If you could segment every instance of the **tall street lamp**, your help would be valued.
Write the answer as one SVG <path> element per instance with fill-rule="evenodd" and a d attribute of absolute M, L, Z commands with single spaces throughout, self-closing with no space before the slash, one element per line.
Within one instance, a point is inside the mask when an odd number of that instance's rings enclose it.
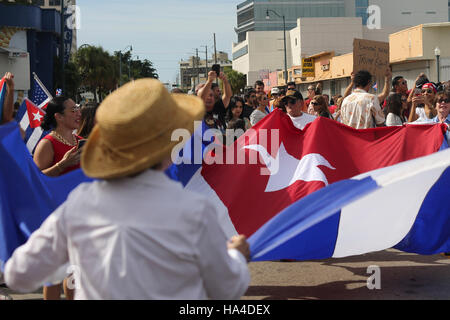
<path fill-rule="evenodd" d="M 288 80 L 287 63 L 287 59 L 286 40 L 286 32 L 285 15 L 280 16 L 277 12 L 273 11 L 275 10 L 267 9 L 266 14 L 266 19 L 270 21 L 270 17 L 269 12 L 275 13 L 274 14 L 279 17 L 283 19 L 283 23 L 284 43 L 284 75 L 285 83 L 287 86 Z"/>
<path fill-rule="evenodd" d="M 436 57 L 437 67 L 437 81 L 439 84 L 440 80 L 440 59 L 441 51 L 439 47 L 436 47 L 434 51 Z"/>
<path fill-rule="evenodd" d="M 131 45 L 128 46 L 124 49 L 120 51 L 119 52 L 119 67 L 120 65 L 119 70 L 119 86 L 122 86 L 122 81 L 121 77 L 122 73 L 122 51 L 124 51 L 129 48 L 130 48 L 130 51 L 134 50 L 133 49 Z"/>

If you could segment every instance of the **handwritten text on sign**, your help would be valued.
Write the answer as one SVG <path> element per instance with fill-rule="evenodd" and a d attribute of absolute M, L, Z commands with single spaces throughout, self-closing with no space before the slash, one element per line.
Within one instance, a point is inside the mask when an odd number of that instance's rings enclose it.
<path fill-rule="evenodd" d="M 354 39 L 354 66 L 353 70 L 355 73 L 361 70 L 367 70 L 373 75 L 377 77 L 383 77 L 385 73 L 387 68 L 389 68 L 389 43 L 384 42 L 372 41 L 368 40 Z"/>

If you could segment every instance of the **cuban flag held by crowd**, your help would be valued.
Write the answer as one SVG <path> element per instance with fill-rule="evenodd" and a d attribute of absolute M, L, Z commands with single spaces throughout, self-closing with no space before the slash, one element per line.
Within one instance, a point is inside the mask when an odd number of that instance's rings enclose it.
<path fill-rule="evenodd" d="M 422 254 L 433 254 L 450 251 L 450 211 L 446 200 L 450 198 L 450 151 L 444 139 L 445 125 L 413 125 L 357 130 L 325 118 L 319 118 L 302 130 L 295 128 L 288 116 L 279 110 L 275 110 L 231 145 L 224 146 L 211 141 L 211 136 L 205 133 L 206 125 L 202 124 L 182 151 L 179 159 L 200 158 L 200 165 L 194 161 L 181 163 L 167 170 L 172 179 L 182 181 L 186 188 L 204 194 L 218 207 L 220 221 L 227 235 L 245 234 L 249 239 L 253 261 L 284 259 L 308 260 L 350 256 L 394 247 L 404 251 Z M 0 127 L 0 268 L 14 252 L 67 197 L 68 193 L 80 183 L 90 181 L 80 169 L 58 178 L 45 177 L 37 168 L 21 139 L 17 124 L 10 123 Z"/>
<path fill-rule="evenodd" d="M 47 105 L 53 97 L 52 96 L 39 79 L 36 74 L 33 74 L 34 77 L 33 82 L 30 100 L 25 99 L 19 109 L 15 118 L 25 132 L 25 143 L 30 153 L 33 153 L 37 143 L 49 132 L 44 132 L 40 125 L 43 119 Z"/>
<path fill-rule="evenodd" d="M 357 130 L 325 118 L 319 118 L 302 130 L 295 128 L 287 115 L 278 110 L 260 122 L 243 136 L 232 146 L 214 149 L 202 165 L 185 184 L 187 188 L 207 195 L 219 208 L 221 222 L 228 236 L 239 233 L 249 237 L 253 260 L 297 259 L 305 260 L 347 256 L 396 247 L 404 251 L 428 254 L 450 251 L 450 212 L 445 201 L 437 201 L 435 197 L 450 198 L 449 178 L 450 150 L 444 151 L 448 146 L 444 136 L 446 125 L 413 125 Z M 279 132 L 274 145 L 270 133 L 261 138 L 258 133 L 262 131 L 269 132 L 276 128 Z M 238 164 L 239 150 L 245 150 L 245 164 Z M 259 155 L 260 162 L 253 164 L 248 164 L 252 155 Z M 229 153 L 233 154 L 234 164 L 225 164 Z"/>

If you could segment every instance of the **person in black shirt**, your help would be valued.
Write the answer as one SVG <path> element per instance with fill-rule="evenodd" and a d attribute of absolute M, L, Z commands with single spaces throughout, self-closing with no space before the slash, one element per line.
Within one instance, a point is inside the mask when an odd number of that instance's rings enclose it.
<path fill-rule="evenodd" d="M 247 118 L 249 119 L 251 114 L 254 110 L 256 106 L 256 92 L 253 88 L 246 93 L 244 97 L 245 101 L 244 108 L 243 106 L 242 118 Z"/>
<path fill-rule="evenodd" d="M 216 74 L 213 70 L 208 73 L 208 80 L 205 85 L 201 86 L 198 91 L 197 95 L 204 101 L 206 111 L 204 119 L 206 124 L 208 127 L 218 129 L 224 133 L 226 128 L 225 123 L 225 118 L 226 108 L 230 104 L 231 95 L 228 99 L 226 93 L 223 97 L 226 99 L 221 100 L 223 103 L 223 111 L 221 110 L 221 106 L 216 106 L 217 102 L 215 99 L 215 95 L 212 89 L 212 85 L 216 78 Z M 227 91 L 227 84 L 229 85 L 228 81 L 222 72 L 220 77 L 224 83 L 225 91 Z"/>

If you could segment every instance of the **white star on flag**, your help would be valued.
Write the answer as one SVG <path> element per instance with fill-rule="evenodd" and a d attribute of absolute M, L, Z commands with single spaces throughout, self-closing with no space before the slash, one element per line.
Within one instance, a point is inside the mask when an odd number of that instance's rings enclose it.
<path fill-rule="evenodd" d="M 34 118 L 33 121 L 41 121 L 41 119 L 43 116 L 38 112 L 34 113 L 33 114 Z"/>

